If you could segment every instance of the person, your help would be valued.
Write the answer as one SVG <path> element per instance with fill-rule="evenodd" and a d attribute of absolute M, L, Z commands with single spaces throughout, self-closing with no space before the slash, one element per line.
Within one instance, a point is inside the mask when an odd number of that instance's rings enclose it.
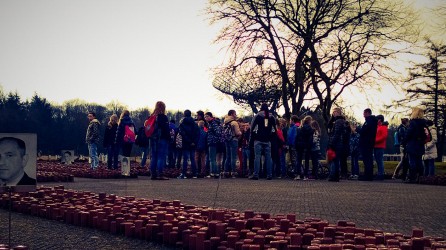
<path fill-rule="evenodd" d="M 409 178 L 404 182 L 409 183 L 414 183 L 418 182 L 418 177 L 423 175 L 423 169 L 422 157 L 425 152 L 425 143 L 426 135 L 424 129 L 426 123 L 424 117 L 424 110 L 418 107 L 414 107 L 412 111 L 410 118 L 409 127 L 408 127 L 405 139 L 407 144 L 406 149 L 408 154 L 409 164 Z"/>
<path fill-rule="evenodd" d="M 288 130 L 286 142 L 289 152 L 290 161 L 292 166 L 293 171 L 294 170 L 296 175 L 296 179 L 298 176 L 300 180 L 300 171 L 296 171 L 295 170 L 297 167 L 297 155 L 296 140 L 297 130 L 300 126 L 300 119 L 298 116 L 294 115 L 291 118 L 290 126 Z"/>
<path fill-rule="evenodd" d="M 208 130 L 207 143 L 209 152 L 208 152 L 210 163 L 210 174 L 207 178 L 219 178 L 220 172 L 219 173 L 219 168 L 217 164 L 217 152 L 219 144 L 222 142 L 222 127 L 219 121 L 219 120 L 214 118 L 212 113 L 210 112 L 206 112 L 204 116 L 209 125 Z"/>
<path fill-rule="evenodd" d="M 320 154 L 321 156 L 320 150 L 321 130 L 319 124 L 316 120 L 313 119 L 310 124 L 313 131 L 312 146 L 311 150 L 312 170 L 312 176 L 314 179 L 318 179 L 318 173 Z"/>
<path fill-rule="evenodd" d="M 197 178 L 197 172 L 195 158 L 195 151 L 199 138 L 199 134 L 200 134 L 198 126 L 195 122 L 191 115 L 191 111 L 187 109 L 184 112 L 184 117 L 180 123 L 179 128 L 179 134 L 181 135 L 182 139 L 183 164 L 182 172 L 178 178 L 179 179 L 187 179 L 186 175 L 188 164 L 188 160 L 190 160 L 191 164 L 192 178 Z"/>
<path fill-rule="evenodd" d="M 169 128 L 170 138 L 168 148 L 168 162 L 167 166 L 170 168 L 175 168 L 175 162 L 177 153 L 176 150 L 176 140 L 175 140 L 178 130 L 176 126 L 176 121 L 173 119 L 171 119 L 169 123 Z"/>
<path fill-rule="evenodd" d="M 36 180 L 28 176 L 28 175 L 24 170 L 27 164 L 29 157 L 26 151 L 26 145 L 24 141 L 18 138 L 12 137 L 4 137 L 0 139 L 0 186 L 36 185 Z"/>
<path fill-rule="evenodd" d="M 425 145 L 425 154 L 423 155 L 424 165 L 424 176 L 434 176 L 435 174 L 435 160 L 437 157 L 437 149 L 436 145 L 437 141 L 437 131 L 435 126 L 434 125 L 432 120 L 427 120 L 426 123 L 427 126 L 430 131 L 431 137 L 431 141 L 427 142 Z"/>
<path fill-rule="evenodd" d="M 377 129 L 377 121 L 376 117 L 372 115 L 372 111 L 370 108 L 366 108 L 363 112 L 363 117 L 365 118 L 365 122 L 361 128 L 355 128 L 360 135 L 359 142 L 361 153 L 363 159 L 364 167 L 364 176 L 360 180 L 373 181 L 373 150 L 374 148 Z"/>
<path fill-rule="evenodd" d="M 150 140 L 149 142 L 140 146 L 140 150 L 142 151 L 142 156 L 141 160 L 140 165 L 141 168 L 145 168 L 146 163 L 148 158 L 149 158 L 150 146 Z M 150 121 L 149 122 L 150 115 L 144 122 L 143 126 L 145 133 L 146 131 L 146 130 Z"/>
<path fill-rule="evenodd" d="M 346 152 L 349 150 L 349 144 L 345 144 L 345 137 L 351 131 L 346 129 L 348 124 L 345 119 L 340 108 L 337 107 L 332 110 L 332 117 L 330 120 L 329 124 L 331 124 L 329 131 L 329 137 L 328 148 L 333 150 L 335 152 L 335 156 L 330 166 L 330 171 L 328 181 L 339 182 L 340 178 L 340 173 L 341 161 L 345 156 Z"/>
<path fill-rule="evenodd" d="M 394 171 L 392 178 L 393 179 L 401 178 L 403 180 L 407 179 L 406 178 L 409 166 L 408 157 L 406 150 L 406 142 L 405 137 L 407 132 L 407 128 L 409 124 L 409 119 L 407 118 L 402 118 L 401 120 L 401 124 L 398 126 L 397 131 L 398 140 L 400 144 L 400 153 L 401 159 Z M 402 175 L 400 176 L 399 174 L 402 169 Z"/>
<path fill-rule="evenodd" d="M 242 123 L 240 127 L 241 127 L 242 136 L 241 137 L 239 141 L 239 143 L 242 153 L 241 171 L 242 177 L 246 178 L 247 177 L 251 174 L 253 173 L 253 168 L 250 164 L 249 166 L 250 150 L 249 146 L 250 136 L 250 128 L 249 123 Z"/>
<path fill-rule="evenodd" d="M 384 180 L 384 151 L 386 147 L 386 145 L 388 134 L 388 123 L 384 121 L 384 116 L 382 115 L 378 115 L 376 116 L 377 120 L 377 130 L 375 139 L 374 154 L 375 160 L 377 164 L 377 173 L 376 180 Z"/>
<path fill-rule="evenodd" d="M 155 103 L 155 108 L 152 115 L 157 117 L 156 120 L 156 130 L 150 139 L 151 159 L 150 165 L 151 177 L 152 180 L 168 180 L 168 178 L 163 175 L 163 171 L 166 163 L 166 159 L 167 155 L 168 145 L 170 138 L 169 123 L 168 118 L 165 113 L 166 113 L 166 106 L 164 102 L 160 101 Z"/>
<path fill-rule="evenodd" d="M 285 139 L 287 136 L 287 120 L 283 118 L 279 118 L 277 128 L 277 133 L 279 140 L 278 149 L 279 149 L 280 169 L 280 176 L 278 173 L 278 178 L 285 178 L 287 175 L 286 156 L 287 148 Z"/>
<path fill-rule="evenodd" d="M 359 158 L 360 154 L 359 143 L 359 134 L 356 130 L 352 129 L 351 130 L 350 141 L 350 145 L 351 167 L 351 174 L 349 179 L 354 180 L 358 180 L 359 176 Z"/>
<path fill-rule="evenodd" d="M 200 177 L 208 176 L 207 175 L 206 163 L 206 159 L 207 137 L 207 133 L 205 130 L 205 126 L 204 128 L 205 122 L 202 120 L 198 120 L 197 124 L 199 128 L 199 137 L 195 153 L 195 159 L 197 166 L 197 172 Z"/>
<path fill-rule="evenodd" d="M 300 177 L 304 179 L 302 180 L 308 180 L 309 176 L 309 162 L 311 157 L 311 153 L 313 142 L 313 137 L 314 131 L 311 127 L 312 116 L 305 116 L 303 120 L 302 119 L 301 130 L 301 140 L 302 138 L 300 154 L 298 153 L 300 155 L 300 159 L 304 159 L 305 162 L 304 167 L 303 175 Z M 296 144 L 298 143 L 300 142 L 296 142 Z"/>
<path fill-rule="evenodd" d="M 265 162 L 267 173 L 267 180 L 271 180 L 272 178 L 271 148 L 271 142 L 272 134 L 276 132 L 275 129 L 276 126 L 274 117 L 270 113 L 268 109 L 268 105 L 265 103 L 263 103 L 260 108 L 260 112 L 257 113 L 252 122 L 250 127 L 251 131 L 251 139 L 254 140 L 254 153 L 255 157 L 254 168 L 254 172 L 252 176 L 250 176 L 250 180 L 258 180 L 259 176 L 260 166 L 260 159 L 263 153 L 265 157 Z"/>
<path fill-rule="evenodd" d="M 239 124 L 237 121 L 237 115 L 235 110 L 229 110 L 227 115 L 224 119 L 224 126 L 228 126 L 230 130 L 230 137 L 225 139 L 225 148 L 226 156 L 224 165 L 225 167 L 225 175 L 229 177 L 236 178 L 236 163 L 237 157 L 238 139 L 241 135 Z"/>
<path fill-rule="evenodd" d="M 96 118 L 96 114 L 93 112 L 89 112 L 87 116 L 89 123 L 87 130 L 86 137 L 86 142 L 88 146 L 89 154 L 91 162 L 91 169 L 95 170 L 98 166 L 99 165 L 99 161 L 97 149 L 99 142 L 99 129 L 100 123 Z"/>
<path fill-rule="evenodd" d="M 118 167 L 118 157 L 119 151 L 118 153 L 119 148 L 117 146 L 115 142 L 116 133 L 118 126 L 118 115 L 114 114 L 110 116 L 109 121 L 105 129 L 104 135 L 103 146 L 107 151 L 107 165 L 108 169 L 117 169 Z"/>
<path fill-rule="evenodd" d="M 135 126 L 132 119 L 130 117 L 130 112 L 127 110 L 125 110 L 121 113 L 120 118 L 118 124 L 116 135 L 115 142 L 119 149 L 122 149 L 122 155 L 125 157 L 130 157 L 134 141 L 129 140 L 125 139 L 126 135 L 126 128 L 127 126 L 130 130 L 131 129 L 133 128 L 133 132 L 135 132 Z"/>

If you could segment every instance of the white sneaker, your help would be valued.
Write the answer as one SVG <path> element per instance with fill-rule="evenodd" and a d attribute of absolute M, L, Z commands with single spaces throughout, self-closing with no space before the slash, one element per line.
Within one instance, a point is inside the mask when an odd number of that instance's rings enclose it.
<path fill-rule="evenodd" d="M 295 180 L 301 180 L 300 176 L 298 176 L 293 179 Z"/>
<path fill-rule="evenodd" d="M 309 179 L 306 177 L 303 178 L 304 181 Z"/>

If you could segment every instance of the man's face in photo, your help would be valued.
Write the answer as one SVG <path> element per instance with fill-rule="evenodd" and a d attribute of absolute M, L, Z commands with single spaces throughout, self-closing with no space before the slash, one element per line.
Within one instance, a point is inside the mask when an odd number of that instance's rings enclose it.
<path fill-rule="evenodd" d="M 22 173 L 25 166 L 27 162 L 27 155 L 24 155 L 24 153 L 19 147 L 16 142 L 8 140 L 0 142 L 0 179 L 8 181 L 13 179 L 17 177 Z"/>

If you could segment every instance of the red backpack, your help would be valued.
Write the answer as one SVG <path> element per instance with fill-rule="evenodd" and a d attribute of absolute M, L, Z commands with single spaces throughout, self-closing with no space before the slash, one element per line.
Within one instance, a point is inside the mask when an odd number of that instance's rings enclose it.
<path fill-rule="evenodd" d="M 136 138 L 136 135 L 135 130 L 133 125 L 125 125 L 124 138 L 124 142 L 129 143 L 134 143 Z"/>
<path fill-rule="evenodd" d="M 153 115 L 152 115 L 145 121 L 144 125 L 145 129 L 145 133 L 148 138 L 152 137 L 155 131 L 156 125 L 157 116 Z"/>

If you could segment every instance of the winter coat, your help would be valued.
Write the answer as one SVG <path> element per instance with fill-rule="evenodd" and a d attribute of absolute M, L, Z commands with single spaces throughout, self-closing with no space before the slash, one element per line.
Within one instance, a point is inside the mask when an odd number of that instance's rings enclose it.
<path fill-rule="evenodd" d="M 157 122 L 156 127 L 159 131 L 159 139 L 165 140 L 169 142 L 171 140 L 170 127 L 169 123 L 168 118 L 165 114 L 158 114 L 157 117 L 156 124 Z"/>
<path fill-rule="evenodd" d="M 397 127 L 398 139 L 399 143 L 404 147 L 406 146 L 405 141 L 406 134 L 407 130 L 407 127 L 405 125 L 401 124 L 400 124 L 398 128 Z"/>
<path fill-rule="evenodd" d="M 129 116 L 124 116 L 120 121 L 116 132 L 115 143 L 119 145 L 123 144 L 124 140 L 125 128 L 126 125 L 135 127 L 135 131 L 136 133 L 136 129 L 134 124 L 132 120 Z"/>
<path fill-rule="evenodd" d="M 235 119 L 233 116 L 229 116 L 227 115 L 224 119 L 224 123 L 225 125 L 229 123 L 231 126 L 233 134 L 234 135 L 233 140 L 239 139 L 242 134 L 240 129 L 239 124 Z"/>
<path fill-rule="evenodd" d="M 215 146 L 223 141 L 222 132 L 222 127 L 220 121 L 214 118 L 209 123 L 208 134 L 207 141 L 208 145 L 213 146 Z"/>
<path fill-rule="evenodd" d="M 105 129 L 104 135 L 103 146 L 105 148 L 106 148 L 114 144 L 115 144 L 115 140 L 117 128 L 118 128 L 118 124 L 114 123 L 111 127 L 107 125 Z"/>
<path fill-rule="evenodd" d="M 204 126 L 203 128 L 199 128 L 199 137 L 196 150 L 204 150 L 206 149 L 207 141 L 207 131 L 206 133 Z"/>
<path fill-rule="evenodd" d="M 311 151 L 315 152 L 316 151 L 320 151 L 320 141 L 321 137 L 319 133 L 315 131 L 314 130 L 313 137 L 312 146 Z"/>
<path fill-rule="evenodd" d="M 423 119 L 411 119 L 407 131 L 405 140 L 407 144 L 406 148 L 406 152 L 409 154 L 421 156 L 425 153 L 425 147 L 424 143 L 426 136 L 424 129 L 425 125 L 425 120 Z"/>
<path fill-rule="evenodd" d="M 333 128 L 329 134 L 329 148 L 333 149 L 337 154 L 343 154 L 348 155 L 350 149 L 349 144 L 350 134 L 351 132 L 349 128 L 346 123 L 345 118 L 341 116 L 336 116 L 333 124 Z"/>
<path fill-rule="evenodd" d="M 360 134 L 359 143 L 361 149 L 373 149 L 375 144 L 376 135 L 377 129 L 377 120 L 375 116 L 371 115 L 365 119 L 365 123 L 363 125 L 360 129 L 357 129 L 357 132 Z"/>
<path fill-rule="evenodd" d="M 375 140 L 375 148 L 385 149 L 388 135 L 388 124 L 386 123 L 384 124 L 380 121 L 378 121 L 377 130 Z"/>
<path fill-rule="evenodd" d="M 359 133 L 355 133 L 357 132 L 350 134 L 350 151 L 351 155 L 355 155 L 359 154 L 359 139 L 360 137 Z"/>
<path fill-rule="evenodd" d="M 429 128 L 431 135 L 432 139 L 431 141 L 426 143 L 425 146 L 425 153 L 423 157 L 423 160 L 435 159 L 438 157 L 436 144 L 437 142 L 437 130 L 435 126 L 430 126 Z"/>
<path fill-rule="evenodd" d="M 181 122 L 179 128 L 179 134 L 181 135 L 182 139 L 182 148 L 187 150 L 194 149 L 195 149 L 199 139 L 199 133 L 200 133 L 198 125 L 197 125 L 192 117 L 185 117 Z"/>
<path fill-rule="evenodd" d="M 309 150 L 311 150 L 313 142 L 313 135 L 314 131 L 309 124 L 304 124 L 300 129 L 300 135 L 296 137 L 297 139 L 302 141 L 296 141 L 295 145 L 299 145 L 299 148 Z"/>
<path fill-rule="evenodd" d="M 268 118 L 265 117 L 265 113 L 264 111 L 260 111 L 254 118 L 252 122 L 250 127 L 251 129 L 251 138 L 255 141 L 266 142 L 270 142 L 274 133 L 276 132 L 275 129 L 276 125 L 274 117 L 270 114 L 269 114 Z"/>
<path fill-rule="evenodd" d="M 94 144 L 99 144 L 99 130 L 100 122 L 96 119 L 92 119 L 94 120 L 91 120 L 88 126 L 86 136 L 86 143 L 89 144 L 96 143 Z"/>

